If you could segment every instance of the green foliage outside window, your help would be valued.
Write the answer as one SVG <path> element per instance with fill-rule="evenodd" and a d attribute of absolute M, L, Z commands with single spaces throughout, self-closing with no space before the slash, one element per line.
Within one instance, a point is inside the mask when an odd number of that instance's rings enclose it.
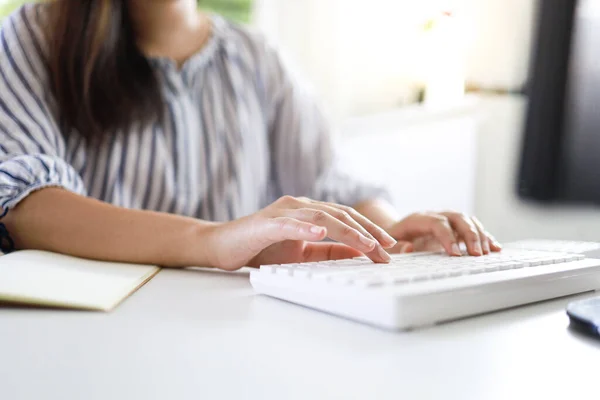
<path fill-rule="evenodd" d="M 26 0 L 0 0 L 0 20 L 1 20 L 8 15 L 17 8 L 23 4 L 29 2 Z"/>
<path fill-rule="evenodd" d="M 252 9 L 252 0 L 198 0 L 198 3 L 201 8 L 218 13 L 232 20 L 245 23 L 250 21 Z"/>
<path fill-rule="evenodd" d="M 252 8 L 252 0 L 198 0 L 199 7 L 206 10 L 224 15 L 226 17 L 239 22 L 245 23 L 249 21 L 250 19 Z M 0 0 L 0 20 L 8 15 L 17 8 L 23 4 L 33 0 Z"/>

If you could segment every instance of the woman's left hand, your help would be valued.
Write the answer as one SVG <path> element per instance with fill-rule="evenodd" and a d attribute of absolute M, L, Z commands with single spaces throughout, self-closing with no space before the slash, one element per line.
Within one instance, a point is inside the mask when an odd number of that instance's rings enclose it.
<path fill-rule="evenodd" d="M 388 233 L 397 240 L 398 244 L 388 251 L 392 253 L 397 253 L 413 251 L 432 251 L 442 248 L 450 255 L 461 256 L 459 244 L 464 241 L 469 255 L 478 256 L 500 251 L 502 247 L 498 242 L 482 225 L 477 218 L 455 212 L 442 212 L 440 213 L 419 213 L 413 214 L 387 228 Z"/>

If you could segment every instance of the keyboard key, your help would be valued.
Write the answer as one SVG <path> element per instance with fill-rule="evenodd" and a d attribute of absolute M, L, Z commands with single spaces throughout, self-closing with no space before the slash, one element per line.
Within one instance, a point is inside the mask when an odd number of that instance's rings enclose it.
<path fill-rule="evenodd" d="M 336 285 L 349 285 L 354 283 L 354 278 L 353 280 L 352 276 L 346 275 L 333 275 L 328 278 L 330 282 Z"/>
<path fill-rule="evenodd" d="M 484 266 L 485 272 L 493 272 L 498 271 L 500 270 L 499 266 L 494 264 L 489 264 L 491 265 L 486 265 Z"/>
<path fill-rule="evenodd" d="M 312 273 L 309 269 L 296 268 L 293 272 L 293 276 L 297 278 L 304 278 L 308 279 L 311 277 Z"/>
<path fill-rule="evenodd" d="M 361 278 L 363 279 L 358 279 L 354 280 L 354 284 L 357 286 L 362 287 L 376 287 L 383 286 L 384 284 L 384 280 L 379 278 Z"/>
<path fill-rule="evenodd" d="M 390 284 L 394 285 L 407 283 L 411 281 L 411 280 L 410 276 L 406 275 L 399 275 L 395 276 L 389 276 L 384 279 L 385 284 Z"/>
<path fill-rule="evenodd" d="M 279 265 L 262 265 L 264 266 L 260 266 L 260 271 L 263 272 L 267 273 L 271 273 L 275 274 Z"/>
<path fill-rule="evenodd" d="M 473 267 L 465 268 L 465 272 L 468 274 L 476 274 L 480 273 L 485 272 L 485 267 L 483 266 L 475 266 Z"/>
<path fill-rule="evenodd" d="M 521 264 L 517 263 L 517 262 L 508 261 L 510 262 L 501 263 L 497 264 L 499 270 L 505 270 L 514 269 Z"/>
<path fill-rule="evenodd" d="M 432 279 L 441 279 L 446 277 L 449 275 L 448 271 L 439 270 L 432 273 L 431 276 Z"/>
<path fill-rule="evenodd" d="M 276 268 L 276 273 L 277 275 L 292 276 L 293 274 L 293 268 L 288 266 L 283 266 L 283 265 L 278 268 Z"/>

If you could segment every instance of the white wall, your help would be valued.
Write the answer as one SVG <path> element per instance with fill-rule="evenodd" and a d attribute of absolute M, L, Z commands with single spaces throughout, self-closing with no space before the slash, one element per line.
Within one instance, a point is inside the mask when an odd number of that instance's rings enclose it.
<path fill-rule="evenodd" d="M 409 110 L 404 111 L 350 119 L 342 126 L 344 134 L 340 151 L 344 157 L 344 170 L 362 180 L 387 187 L 394 199 L 396 208 L 402 217 L 420 211 L 458 210 L 468 213 L 474 213 L 476 162 L 476 150 L 477 122 L 472 112 L 467 109 L 458 109 L 438 113 L 423 109 Z"/>
<path fill-rule="evenodd" d="M 520 88 L 526 79 L 529 66 L 530 53 L 535 27 L 537 0 L 468 0 L 467 8 L 471 14 L 476 34 L 473 42 L 468 61 L 468 80 L 486 87 L 515 89 Z"/>
<path fill-rule="evenodd" d="M 516 196 L 516 177 L 519 161 L 526 103 L 525 98 L 503 96 L 501 97 L 490 97 L 482 101 L 483 113 L 479 130 L 476 195 L 476 213 L 485 224 L 487 228 L 503 241 L 526 238 L 538 238 L 600 241 L 600 207 L 584 207 L 544 206 L 523 201 Z"/>
<path fill-rule="evenodd" d="M 367 3 L 361 0 L 258 0 L 256 24 L 279 44 L 280 48 L 298 65 L 301 71 L 313 84 L 329 110 L 335 116 L 346 116 L 395 108 L 410 82 L 410 54 L 413 54 L 415 22 L 414 13 L 406 13 L 412 8 L 407 6 L 413 0 L 372 0 Z"/>
<path fill-rule="evenodd" d="M 256 24 L 281 45 L 314 85 L 323 102 L 335 117 L 342 119 L 347 116 L 366 114 L 395 108 L 411 94 L 423 71 L 419 61 L 423 56 L 421 26 L 434 10 L 445 4 L 456 5 L 462 16 L 468 32 L 472 32 L 467 60 L 466 80 L 487 87 L 518 88 L 524 82 L 528 65 L 535 5 L 537 0 L 292 0 L 258 0 Z M 448 66 L 438 63 L 442 69 Z"/>

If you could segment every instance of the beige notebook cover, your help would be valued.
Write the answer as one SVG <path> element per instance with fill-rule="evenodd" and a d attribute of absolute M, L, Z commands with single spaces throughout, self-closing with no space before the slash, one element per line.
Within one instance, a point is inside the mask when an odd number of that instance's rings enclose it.
<path fill-rule="evenodd" d="M 0 256 L 0 302 L 4 302 L 90 310 L 109 311 L 147 282 L 159 271 L 159 267 L 86 260 L 42 251 L 26 250 Z"/>

